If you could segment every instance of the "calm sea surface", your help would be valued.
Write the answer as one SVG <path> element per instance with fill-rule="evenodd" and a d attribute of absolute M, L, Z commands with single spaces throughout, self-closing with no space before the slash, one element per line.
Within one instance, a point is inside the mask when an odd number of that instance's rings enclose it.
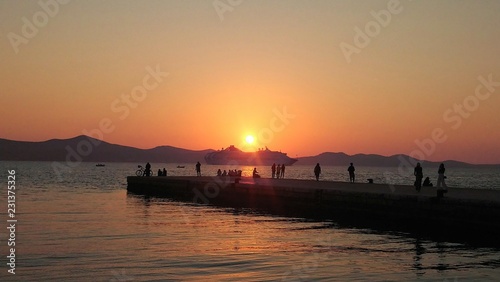
<path fill-rule="evenodd" d="M 138 164 L 128 163 L 109 163 L 104 167 L 97 167 L 92 163 L 82 163 L 58 177 L 49 162 L 0 162 L 2 182 L 1 190 L 0 257 L 0 281 L 264 281 L 381 281 L 470 281 L 494 281 L 500 279 L 500 249 L 474 247 L 458 243 L 420 238 L 405 233 L 341 227 L 334 221 L 314 221 L 301 218 L 290 218 L 258 213 L 248 209 L 220 208 L 126 194 L 126 176 L 134 174 Z M 500 189 L 500 172 L 490 169 L 449 169 L 447 181 L 449 186 L 491 189 Z M 16 170 L 16 188 L 15 275 L 8 273 L 9 238 L 7 218 L 7 170 Z M 399 173 L 397 168 L 356 168 L 360 182 L 372 177 L 377 183 L 412 184 L 413 176 Z M 195 175 L 194 164 L 186 164 L 184 170 L 171 164 L 152 164 L 154 170 L 166 167 L 170 175 Z M 312 167 L 292 166 L 286 169 L 286 178 L 312 179 Z M 323 167 L 323 179 L 346 181 L 346 167 Z M 437 168 L 424 168 L 424 174 L 435 182 Z M 218 167 L 202 165 L 203 175 L 214 175 Z M 268 167 L 256 167 L 264 178 L 270 174 Z M 244 174 L 250 174 L 252 167 L 242 167 Z"/>

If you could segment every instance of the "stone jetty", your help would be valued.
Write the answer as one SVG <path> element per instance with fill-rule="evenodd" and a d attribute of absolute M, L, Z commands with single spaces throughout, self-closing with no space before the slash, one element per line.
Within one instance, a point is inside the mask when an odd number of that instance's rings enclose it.
<path fill-rule="evenodd" d="M 251 208 L 255 210 L 278 215 L 317 219 L 328 219 L 345 226 L 417 233 L 422 236 L 442 237 L 445 241 L 452 238 L 490 245 L 500 245 L 500 191 L 459 188 L 449 188 L 444 197 L 438 197 L 436 187 L 423 187 L 418 193 L 413 186 L 363 183 L 285 179 L 217 177 L 143 177 L 129 176 L 127 190 L 131 193 L 152 197 L 166 197 L 176 200 L 208 205 L 227 206 L 237 208 Z"/>

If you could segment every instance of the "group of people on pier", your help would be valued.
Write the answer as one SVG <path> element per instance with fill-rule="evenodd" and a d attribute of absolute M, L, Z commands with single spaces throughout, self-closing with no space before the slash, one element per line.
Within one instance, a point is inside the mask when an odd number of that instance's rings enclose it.
<path fill-rule="evenodd" d="M 420 192 L 422 186 L 426 187 L 433 187 L 433 185 L 430 181 L 429 177 L 426 177 L 422 184 L 423 174 L 423 169 L 419 161 L 414 169 L 414 175 L 416 178 L 414 184 L 415 187 L 417 192 Z M 445 174 L 446 169 L 443 163 L 441 163 L 438 169 L 438 176 L 436 188 L 443 193 L 447 193 L 447 186 L 445 182 L 446 177 Z"/>
<path fill-rule="evenodd" d="M 152 169 L 151 168 L 151 164 L 148 162 L 147 162 L 143 170 L 142 168 L 143 167 L 139 165 L 139 169 L 140 168 L 137 173 L 138 176 L 153 176 L 154 174 Z M 167 171 L 164 167 L 163 170 L 159 169 L 158 170 L 157 175 L 160 176 L 167 176 Z"/>
<path fill-rule="evenodd" d="M 271 165 L 272 178 L 278 178 L 276 179 L 283 178 L 284 178 L 285 172 L 285 164 L 278 164 L 277 167 L 275 163 L 273 163 L 272 167 Z"/>
<path fill-rule="evenodd" d="M 225 170 L 218 169 L 217 174 L 217 176 L 232 176 L 230 177 L 236 176 L 240 176 L 241 178 L 242 170 L 235 170 L 237 169 L 227 171 Z"/>
<path fill-rule="evenodd" d="M 355 181 L 355 168 L 352 162 L 350 165 L 347 170 L 349 174 L 349 181 L 350 183 L 354 183 Z M 321 167 L 319 163 L 318 162 L 314 168 L 314 174 L 317 181 L 319 181 L 319 179 L 321 172 Z"/>
<path fill-rule="evenodd" d="M 429 177 L 426 177 L 423 181 L 423 169 L 419 161 L 414 168 L 414 174 L 415 178 L 414 185 L 417 192 L 421 191 L 422 186 L 427 187 L 433 187 Z M 443 163 L 441 163 L 438 169 L 438 176 L 436 188 L 438 189 L 438 193 L 447 193 L 447 186 L 445 182 L 446 176 L 444 175 L 446 170 Z M 276 179 L 284 178 L 285 172 L 285 164 L 277 165 L 274 162 L 271 168 L 271 172 L 272 178 L 278 178 Z M 218 169 L 217 176 L 222 176 L 241 177 L 243 171 L 234 169 L 229 171 Z M 349 183 L 355 183 L 355 168 L 352 162 L 347 169 L 349 176 Z M 318 162 L 314 168 L 314 174 L 317 181 L 318 181 L 322 172 L 320 164 Z M 153 175 L 149 161 L 145 166 L 143 173 L 144 176 L 149 176 Z M 201 176 L 201 166 L 200 162 L 196 162 L 195 168 L 197 176 Z M 167 176 L 167 172 L 165 168 L 162 169 L 164 170 L 158 169 L 158 176 Z M 252 172 L 252 178 L 261 178 L 255 167 Z"/>
<path fill-rule="evenodd" d="M 164 167 L 163 170 L 159 169 L 158 170 L 157 175 L 160 176 L 167 176 L 167 171 Z"/>

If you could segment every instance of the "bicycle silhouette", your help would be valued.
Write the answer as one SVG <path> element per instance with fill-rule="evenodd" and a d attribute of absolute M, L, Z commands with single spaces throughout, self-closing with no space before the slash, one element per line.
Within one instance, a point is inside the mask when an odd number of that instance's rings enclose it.
<path fill-rule="evenodd" d="M 139 165 L 138 166 L 139 169 L 136 171 L 136 175 L 139 176 L 147 176 L 146 170 L 143 166 Z M 152 176 L 152 171 L 150 168 L 149 173 L 149 175 Z"/>

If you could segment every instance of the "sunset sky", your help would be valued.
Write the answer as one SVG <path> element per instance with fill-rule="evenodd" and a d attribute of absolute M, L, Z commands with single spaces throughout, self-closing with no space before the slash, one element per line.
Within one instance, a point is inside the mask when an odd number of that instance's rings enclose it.
<path fill-rule="evenodd" d="M 323 152 L 368 153 L 385 155 L 404 154 L 435 161 L 452 159 L 474 163 L 500 163 L 500 1 L 452 0 L 431 1 L 389 0 L 344 1 L 254 0 L 99 1 L 59 0 L 22 1 L 0 0 L 0 7 L 0 78 L 0 101 L 2 108 L 0 123 L 0 138 L 28 141 L 43 141 L 55 138 L 70 138 L 87 132 L 112 143 L 143 148 L 167 145 L 190 149 L 219 149 L 233 144 L 246 150 L 266 146 L 273 150 L 280 150 L 293 157 L 315 155 Z M 247 134 L 255 137 L 254 145 L 244 145 Z"/>

